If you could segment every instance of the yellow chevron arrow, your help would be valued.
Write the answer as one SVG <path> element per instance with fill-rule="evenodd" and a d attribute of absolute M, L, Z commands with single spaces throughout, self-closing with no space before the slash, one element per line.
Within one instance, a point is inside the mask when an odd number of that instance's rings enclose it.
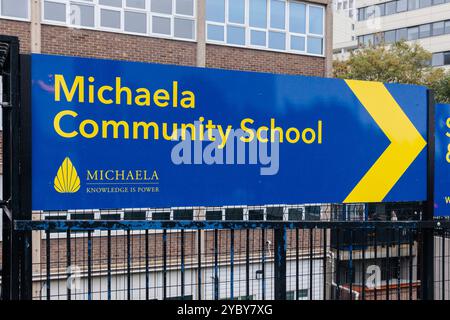
<path fill-rule="evenodd" d="M 343 203 L 362 202 L 381 202 L 389 192 L 426 145 L 426 142 L 389 92 L 383 83 L 375 82 L 352 80 L 346 80 L 347 84 L 374 120 L 391 142 L 387 148 L 345 199 Z"/>

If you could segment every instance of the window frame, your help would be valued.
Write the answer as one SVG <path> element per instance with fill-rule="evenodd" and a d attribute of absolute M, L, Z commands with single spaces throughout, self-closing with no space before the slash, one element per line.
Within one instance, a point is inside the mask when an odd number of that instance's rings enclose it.
<path fill-rule="evenodd" d="M 205 17 L 205 40 L 207 44 L 220 45 L 242 48 L 295 54 L 321 57 L 325 57 L 327 48 L 326 43 L 326 37 L 327 33 L 326 28 L 326 11 L 323 5 L 309 3 L 302 1 L 285 1 L 285 29 L 271 28 L 271 8 L 270 1 L 267 1 L 267 23 L 266 28 L 262 28 L 250 26 L 249 8 L 250 4 L 248 0 L 245 0 L 244 24 L 229 22 L 229 0 L 225 0 L 225 18 L 224 23 L 212 21 L 208 21 Z M 290 3 L 297 3 L 305 5 L 305 34 L 289 31 L 290 22 Z M 309 7 L 317 7 L 321 9 L 323 13 L 322 25 L 323 35 L 309 33 Z M 227 26 L 232 26 L 245 27 L 245 45 L 232 44 L 227 42 Z M 269 48 L 269 32 L 283 32 L 285 35 L 285 50 Z M 308 36 L 322 39 L 322 54 L 308 53 Z M 211 25 L 218 26 L 224 28 L 224 34 L 223 41 L 208 39 L 208 26 Z M 256 45 L 251 43 L 251 35 L 252 31 L 261 32 L 265 32 L 265 46 Z M 301 50 L 291 49 L 291 36 L 304 37 L 305 44 L 304 45 L 305 50 Z"/>
<path fill-rule="evenodd" d="M 69 28 L 107 32 L 140 36 L 190 42 L 197 42 L 197 1 L 193 1 L 193 16 L 176 13 L 176 0 L 172 0 L 172 14 L 167 14 L 157 13 L 151 11 L 151 0 L 145 0 L 145 9 L 141 9 L 127 6 L 126 0 L 122 0 L 122 7 L 117 7 L 99 4 L 99 0 L 94 0 L 91 2 L 85 2 L 78 0 L 42 0 L 41 5 L 41 24 L 46 25 L 64 26 Z M 94 7 L 94 27 L 76 25 L 69 22 L 70 12 L 70 7 L 72 3 L 85 5 Z M 146 13 L 146 32 L 144 33 L 128 31 L 125 31 L 125 11 L 137 13 Z M 66 22 L 61 22 L 44 19 L 44 2 L 47 1 L 66 4 Z M 174 33 L 175 18 L 191 20 L 193 24 L 193 38 L 191 39 L 176 37 Z M 101 9 L 106 9 L 114 11 L 119 11 L 121 19 L 119 29 L 101 26 L 100 15 Z M 154 33 L 152 30 L 153 16 L 169 18 L 171 27 L 170 34 L 165 35 L 165 34 Z"/>
<path fill-rule="evenodd" d="M 1 19 L 18 21 L 29 22 L 31 21 L 31 1 L 29 0 L 27 1 L 28 5 L 27 12 L 27 18 L 17 17 L 7 16 L 3 15 L 1 2 L 4 0 L 0 0 L 0 17 Z"/>

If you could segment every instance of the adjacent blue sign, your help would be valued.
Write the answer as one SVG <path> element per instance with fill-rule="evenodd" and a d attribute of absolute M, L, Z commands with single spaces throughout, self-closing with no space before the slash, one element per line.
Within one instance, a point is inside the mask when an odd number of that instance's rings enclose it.
<path fill-rule="evenodd" d="M 437 104 L 435 108 L 436 109 L 435 118 L 435 166 L 435 192 L 434 196 L 435 204 L 435 216 L 450 216 L 450 105 L 446 104 Z"/>
<path fill-rule="evenodd" d="M 416 86 L 298 76 L 279 75 L 164 65 L 44 55 L 32 55 L 32 206 L 34 210 L 50 210 L 104 208 L 285 204 L 338 202 L 422 201 L 426 199 L 426 138 L 427 91 L 425 87 Z"/>

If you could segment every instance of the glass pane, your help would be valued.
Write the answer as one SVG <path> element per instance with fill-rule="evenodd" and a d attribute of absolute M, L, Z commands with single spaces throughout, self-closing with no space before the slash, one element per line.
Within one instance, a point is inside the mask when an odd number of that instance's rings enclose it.
<path fill-rule="evenodd" d="M 444 22 L 435 22 L 437 23 L 433 23 L 433 30 L 432 32 L 434 36 L 441 35 L 444 33 Z"/>
<path fill-rule="evenodd" d="M 289 19 L 289 29 L 291 32 L 302 33 L 306 33 L 306 6 L 307 5 L 293 2 L 290 2 L 289 5 L 290 10 Z"/>
<path fill-rule="evenodd" d="M 305 51 L 305 37 L 299 36 L 291 36 L 291 43 L 290 45 L 292 50 Z"/>
<path fill-rule="evenodd" d="M 365 46 L 369 46 L 374 44 L 374 35 L 372 34 L 370 35 L 365 35 L 363 38 L 363 43 Z"/>
<path fill-rule="evenodd" d="M 172 12 L 172 1 L 162 0 L 152 0 L 151 3 L 151 11 L 153 12 L 160 13 L 171 14 Z"/>
<path fill-rule="evenodd" d="M 208 40 L 220 41 L 224 41 L 224 27 L 222 26 L 212 25 L 208 25 L 207 28 L 207 36 Z"/>
<path fill-rule="evenodd" d="M 427 7 L 432 5 L 432 0 L 421 0 L 419 1 L 420 5 L 420 9 L 421 8 Z"/>
<path fill-rule="evenodd" d="M 194 14 L 194 4 L 193 0 L 176 0 L 176 13 L 179 14 L 193 16 Z"/>
<path fill-rule="evenodd" d="M 266 46 L 266 32 L 263 31 L 251 30 L 251 44 L 253 45 L 262 46 Z"/>
<path fill-rule="evenodd" d="M 444 55 L 441 51 L 440 53 L 434 53 L 432 56 L 432 66 L 442 66 L 444 63 Z"/>
<path fill-rule="evenodd" d="M 419 26 L 419 37 L 422 38 L 430 37 L 431 35 L 431 25 L 429 24 L 425 24 L 427 25 L 423 25 Z"/>
<path fill-rule="evenodd" d="M 131 12 L 125 11 L 124 16 L 124 27 L 125 31 L 140 33 L 147 33 L 147 17 L 145 13 L 141 13 Z"/>
<path fill-rule="evenodd" d="M 76 4 L 71 4 L 70 20 L 69 23 L 73 25 L 89 27 L 94 27 L 94 8 L 95 7 L 91 6 Z"/>
<path fill-rule="evenodd" d="M 391 15 L 396 13 L 396 2 L 394 1 L 390 1 L 392 2 L 387 2 L 385 6 L 385 14 L 387 15 Z"/>
<path fill-rule="evenodd" d="M 152 215 L 152 220 L 170 220 L 170 212 L 153 212 Z"/>
<path fill-rule="evenodd" d="M 269 32 L 269 48 L 280 50 L 285 50 L 286 48 L 285 39 L 285 33 L 279 32 Z"/>
<path fill-rule="evenodd" d="M 444 30 L 446 34 L 450 34 L 450 19 L 449 21 L 445 21 L 445 25 Z"/>
<path fill-rule="evenodd" d="M 386 43 L 392 43 L 396 42 L 396 32 L 394 29 L 393 31 L 389 31 L 385 32 L 384 37 L 385 44 Z"/>
<path fill-rule="evenodd" d="M 215 211 L 206 211 L 205 220 L 222 220 L 222 211 L 217 210 Z"/>
<path fill-rule="evenodd" d="M 194 39 L 194 22 L 193 20 L 187 19 L 175 18 L 174 21 L 174 36 L 177 37 L 187 39 Z"/>
<path fill-rule="evenodd" d="M 134 8 L 145 9 L 145 0 L 126 0 L 126 6 L 132 8 Z"/>
<path fill-rule="evenodd" d="M 238 23 L 244 24 L 245 20 L 245 0 L 230 0 L 228 1 L 229 5 L 228 12 L 229 10 L 228 16 L 229 22 Z"/>
<path fill-rule="evenodd" d="M 1 3 L 1 11 L 3 16 L 22 18 L 27 19 L 28 17 L 28 4 L 30 0 L 2 0 Z"/>
<path fill-rule="evenodd" d="M 254 27 L 265 28 L 267 27 L 267 5 L 266 0 L 248 0 L 250 1 L 249 12 L 250 18 L 249 16 L 250 26 Z"/>
<path fill-rule="evenodd" d="M 207 0 L 206 3 L 206 17 L 207 21 L 221 22 L 225 22 L 225 1 L 223 0 Z"/>
<path fill-rule="evenodd" d="M 433 5 L 437 5 L 445 3 L 445 0 L 433 0 Z"/>
<path fill-rule="evenodd" d="M 169 18 L 153 16 L 152 21 L 152 31 L 153 33 L 169 35 L 171 34 L 171 19 Z"/>
<path fill-rule="evenodd" d="M 104 5 L 112 6 L 117 7 L 122 7 L 122 0 L 99 0 L 99 4 Z"/>
<path fill-rule="evenodd" d="M 193 220 L 193 210 L 191 209 L 178 209 L 173 211 L 173 219 L 176 220 Z"/>
<path fill-rule="evenodd" d="M 225 210 L 225 220 L 234 220 L 238 221 L 239 220 L 243 220 L 243 209 L 241 208 L 228 208 L 226 209 Z"/>
<path fill-rule="evenodd" d="M 60 3 L 48 2 L 44 2 L 44 19 L 47 20 L 51 20 L 55 21 L 66 22 L 66 8 L 65 4 Z"/>
<path fill-rule="evenodd" d="M 365 18 L 365 8 L 362 8 L 358 9 L 358 21 L 363 21 Z"/>
<path fill-rule="evenodd" d="M 396 41 L 406 40 L 408 36 L 407 33 L 407 29 L 405 28 L 400 29 L 396 30 Z"/>
<path fill-rule="evenodd" d="M 120 15 L 121 15 L 119 11 L 114 11 L 105 9 L 101 9 L 101 25 L 102 27 L 115 28 L 120 28 Z"/>
<path fill-rule="evenodd" d="M 264 220 L 264 210 L 262 209 L 252 209 L 248 211 L 248 220 L 252 221 L 253 220 Z"/>
<path fill-rule="evenodd" d="M 419 8 L 419 0 L 408 0 L 408 10 L 415 10 Z"/>
<path fill-rule="evenodd" d="M 384 4 L 380 4 L 376 6 L 376 10 L 375 15 L 378 17 L 384 16 L 385 14 L 385 4 L 383 3 Z"/>
<path fill-rule="evenodd" d="M 398 0 L 397 3 L 397 12 L 403 12 L 407 10 L 408 3 L 407 5 L 407 0 Z"/>
<path fill-rule="evenodd" d="M 309 9 L 309 32 L 311 33 L 323 35 L 323 15 L 324 11 L 322 8 L 318 7 L 310 6 Z"/>
<path fill-rule="evenodd" d="M 417 27 L 407 28 L 408 38 L 406 39 L 410 40 L 414 40 L 418 39 L 419 35 L 419 28 Z"/>
<path fill-rule="evenodd" d="M 227 43 L 231 44 L 244 45 L 245 45 L 245 28 L 241 27 L 229 26 L 227 28 Z"/>
<path fill-rule="evenodd" d="M 281 29 L 285 29 L 285 2 L 277 0 L 271 0 L 270 5 L 271 3 L 270 12 L 270 26 L 273 28 Z"/>
<path fill-rule="evenodd" d="M 365 15 L 366 20 L 369 19 L 373 19 L 375 17 L 376 7 L 374 6 L 370 6 L 366 8 Z"/>
<path fill-rule="evenodd" d="M 450 65 L 450 52 L 444 52 L 444 65 Z"/>

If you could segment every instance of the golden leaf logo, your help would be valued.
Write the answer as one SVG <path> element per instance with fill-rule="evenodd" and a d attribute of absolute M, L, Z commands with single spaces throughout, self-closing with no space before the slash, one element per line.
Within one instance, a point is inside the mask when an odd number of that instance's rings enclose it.
<path fill-rule="evenodd" d="M 59 168 L 57 174 L 54 179 L 54 187 L 57 192 L 62 193 L 73 193 L 77 192 L 80 188 L 80 179 L 77 173 L 76 169 L 73 165 L 69 157 L 66 157 Z"/>

